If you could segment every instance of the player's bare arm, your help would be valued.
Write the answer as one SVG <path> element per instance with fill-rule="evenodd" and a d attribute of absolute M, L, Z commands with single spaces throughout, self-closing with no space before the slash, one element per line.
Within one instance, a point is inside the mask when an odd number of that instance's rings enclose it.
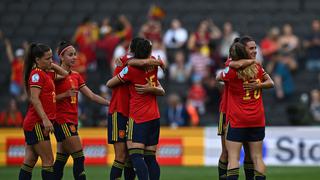
<path fill-rule="evenodd" d="M 70 73 L 58 65 L 54 63 L 51 63 L 51 69 L 55 71 L 57 73 L 57 77 L 54 79 L 57 80 L 62 79 L 68 76 L 69 74 Z"/>
<path fill-rule="evenodd" d="M 240 59 L 242 60 L 232 61 L 231 61 L 229 65 L 231 68 L 238 69 L 242 69 L 247 67 L 255 63 L 260 63 L 255 59 Z"/>
<path fill-rule="evenodd" d="M 274 87 L 274 83 L 270 76 L 266 73 L 265 74 L 263 78 L 263 81 L 262 82 L 258 82 L 254 80 L 255 81 L 251 81 L 248 83 L 244 83 L 243 86 L 245 90 L 250 90 L 263 89 L 267 89 L 272 88 Z"/>
<path fill-rule="evenodd" d="M 105 105 L 109 105 L 110 103 L 110 101 L 98 95 L 91 91 L 91 89 L 90 89 L 86 86 L 82 86 L 80 89 L 81 93 L 82 93 L 92 101 L 93 101 L 100 104 Z"/>
<path fill-rule="evenodd" d="M 114 77 L 107 81 L 106 86 L 109 88 L 113 88 L 124 83 L 125 82 L 122 82 L 118 76 L 114 76 Z"/>
<path fill-rule="evenodd" d="M 69 97 L 76 96 L 77 90 L 71 88 L 71 89 L 68 90 L 60 94 L 56 95 L 56 100 L 59 101 L 65 98 Z"/>
<path fill-rule="evenodd" d="M 158 86 L 155 87 L 151 85 L 148 83 L 147 83 L 143 85 L 139 84 L 135 84 L 135 88 L 138 94 L 150 93 L 151 94 L 158 96 L 163 96 L 165 95 L 165 91 L 161 85 L 159 81 L 158 82 L 157 81 L 158 85 Z"/>

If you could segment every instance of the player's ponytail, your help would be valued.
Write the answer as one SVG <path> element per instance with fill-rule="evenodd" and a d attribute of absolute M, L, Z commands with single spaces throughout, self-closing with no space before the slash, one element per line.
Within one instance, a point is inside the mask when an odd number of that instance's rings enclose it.
<path fill-rule="evenodd" d="M 29 77 L 33 67 L 36 66 L 36 58 L 41 58 L 44 54 L 50 50 L 50 47 L 46 45 L 42 44 L 31 43 L 28 48 L 25 59 L 24 66 L 24 84 L 26 92 L 29 94 L 29 84 L 28 86 Z"/>

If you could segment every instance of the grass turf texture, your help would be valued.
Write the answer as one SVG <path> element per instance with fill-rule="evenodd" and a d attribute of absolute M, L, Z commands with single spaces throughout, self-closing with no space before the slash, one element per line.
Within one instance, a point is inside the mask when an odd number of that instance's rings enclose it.
<path fill-rule="evenodd" d="M 161 180 L 192 180 L 196 179 L 207 180 L 217 179 L 217 167 L 179 167 L 167 166 L 165 167 L 161 167 Z M 267 179 L 274 180 L 297 180 L 316 179 L 320 179 L 319 167 L 268 167 L 267 172 Z M 110 167 L 106 166 L 87 166 L 86 168 L 87 180 L 104 179 L 109 179 Z M 0 167 L 0 179 L 7 180 L 18 179 L 19 167 Z M 64 180 L 73 180 L 72 167 L 66 167 L 64 174 Z M 41 169 L 38 167 L 33 170 L 33 180 L 41 180 Z M 242 167 L 240 170 L 240 180 L 245 180 Z"/>

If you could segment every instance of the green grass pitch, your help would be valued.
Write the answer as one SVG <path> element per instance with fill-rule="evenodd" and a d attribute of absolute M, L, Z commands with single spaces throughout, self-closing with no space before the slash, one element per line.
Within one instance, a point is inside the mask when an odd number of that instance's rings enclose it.
<path fill-rule="evenodd" d="M 161 168 L 161 180 L 192 180 L 196 179 L 201 180 L 217 180 L 217 167 L 195 167 L 165 166 Z M 320 179 L 319 167 L 268 167 L 267 172 L 267 179 L 272 180 L 297 180 L 316 179 Z M 87 180 L 98 180 L 109 179 L 110 167 L 106 166 L 87 166 L 86 168 Z M 0 167 L 0 179 L 7 180 L 18 179 L 19 167 Z M 72 167 L 66 167 L 63 180 L 73 180 L 72 171 Z M 33 172 L 33 180 L 41 180 L 41 173 L 40 168 L 35 168 Z M 241 169 L 240 180 L 244 180 L 243 169 Z"/>

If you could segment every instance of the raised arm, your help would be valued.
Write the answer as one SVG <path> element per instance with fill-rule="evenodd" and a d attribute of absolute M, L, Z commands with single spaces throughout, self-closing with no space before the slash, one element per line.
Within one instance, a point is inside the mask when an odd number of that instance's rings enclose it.
<path fill-rule="evenodd" d="M 6 50 L 6 53 L 10 63 L 12 63 L 14 61 L 14 57 L 11 43 L 9 39 L 7 38 L 5 38 L 4 41 L 5 46 Z"/>
<path fill-rule="evenodd" d="M 240 59 L 242 60 L 235 61 L 231 61 L 229 65 L 231 68 L 238 69 L 242 69 L 247 67 L 255 63 L 259 63 L 254 59 Z"/>
<path fill-rule="evenodd" d="M 110 101 L 106 99 L 105 98 L 98 95 L 91 91 L 91 89 L 90 89 L 86 86 L 82 86 L 80 89 L 81 92 L 90 99 L 90 100 L 103 105 L 109 105 L 110 103 Z"/>
<path fill-rule="evenodd" d="M 65 77 L 69 75 L 69 72 L 65 70 L 61 67 L 58 65 L 54 63 L 52 63 L 51 66 L 52 69 L 56 72 L 58 76 L 57 75 L 56 80 L 65 78 Z"/>

